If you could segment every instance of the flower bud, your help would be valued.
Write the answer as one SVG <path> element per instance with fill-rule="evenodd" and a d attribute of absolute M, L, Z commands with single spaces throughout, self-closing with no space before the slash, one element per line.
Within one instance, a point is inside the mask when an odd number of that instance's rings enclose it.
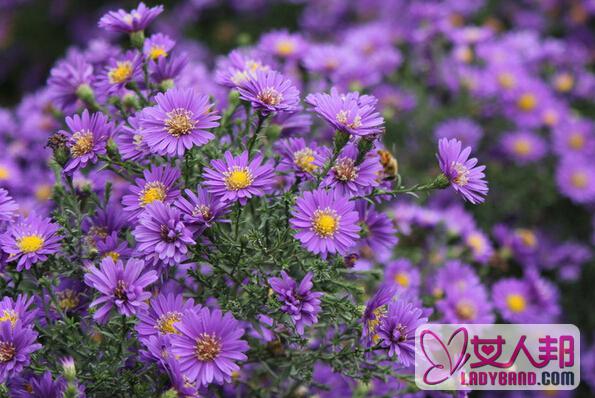
<path fill-rule="evenodd" d="M 142 31 L 138 31 L 130 33 L 130 35 L 131 45 L 136 48 L 140 50 L 142 50 L 144 43 L 145 37 L 144 35 L 144 31 L 140 30 Z"/>
<path fill-rule="evenodd" d="M 76 93 L 77 97 L 87 104 L 91 104 L 95 103 L 95 97 L 94 92 L 90 85 L 85 83 L 80 85 L 79 85 L 76 91 Z"/>
<path fill-rule="evenodd" d="M 71 357 L 63 357 L 60 361 L 62 368 L 62 372 L 65 378 L 68 382 L 73 382 L 76 378 L 76 369 L 74 359 Z"/>

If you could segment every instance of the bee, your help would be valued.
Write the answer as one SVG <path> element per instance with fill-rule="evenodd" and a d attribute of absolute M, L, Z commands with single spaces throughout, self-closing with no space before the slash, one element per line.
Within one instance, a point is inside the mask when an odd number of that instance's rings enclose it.
<path fill-rule="evenodd" d="M 395 179 L 398 173 L 398 164 L 397 160 L 388 150 L 384 149 L 377 150 L 380 157 L 380 162 L 383 167 L 386 180 L 387 179 Z"/>

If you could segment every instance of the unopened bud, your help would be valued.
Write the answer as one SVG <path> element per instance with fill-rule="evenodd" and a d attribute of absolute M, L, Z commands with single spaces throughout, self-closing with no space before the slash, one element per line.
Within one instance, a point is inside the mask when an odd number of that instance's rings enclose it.
<path fill-rule="evenodd" d="M 80 85 L 79 85 L 76 91 L 76 93 L 77 97 L 83 101 L 88 104 L 92 104 L 95 103 L 95 97 L 94 92 L 90 85 L 89 85 L 85 83 Z"/>
<path fill-rule="evenodd" d="M 161 91 L 164 92 L 165 92 L 174 87 L 175 85 L 174 80 L 172 79 L 166 79 L 161 82 L 159 86 Z"/>
<path fill-rule="evenodd" d="M 160 398 L 178 398 L 178 392 L 174 389 L 172 388 L 163 393 Z"/>
<path fill-rule="evenodd" d="M 76 378 L 76 369 L 74 359 L 71 357 L 65 357 L 60 360 L 60 362 L 62 367 L 62 371 L 65 378 L 68 382 L 73 382 Z"/>
<path fill-rule="evenodd" d="M 142 50 L 144 43 L 145 38 L 144 33 L 143 30 L 130 33 L 130 35 L 131 45 L 136 48 L 140 50 Z"/>

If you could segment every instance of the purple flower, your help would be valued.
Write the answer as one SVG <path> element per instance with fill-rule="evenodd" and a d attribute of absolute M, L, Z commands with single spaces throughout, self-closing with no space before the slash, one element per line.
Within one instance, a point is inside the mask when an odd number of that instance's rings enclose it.
<path fill-rule="evenodd" d="M 11 392 L 11 398 L 35 398 L 39 397 L 48 398 L 63 398 L 67 385 L 66 380 L 60 376 L 54 380 L 50 371 L 46 371 L 41 375 L 34 375 L 26 374 L 24 378 L 21 374 L 12 380 L 10 380 L 8 385 Z M 84 398 L 83 390 L 79 387 L 79 397 Z"/>
<path fill-rule="evenodd" d="M 390 251 L 397 242 L 396 231 L 391 221 L 385 213 L 376 211 L 375 208 L 364 200 L 358 200 L 355 206 L 359 216 L 359 222 L 362 229 L 359 234 L 361 238 L 358 244 L 360 251 L 371 255 L 366 257 L 377 257 L 383 252 Z"/>
<path fill-rule="evenodd" d="M 485 288 L 480 284 L 463 290 L 450 290 L 445 298 L 436 302 L 436 307 L 442 314 L 442 318 L 445 323 L 493 323 L 494 319 L 494 315 L 492 311 L 492 306 Z"/>
<path fill-rule="evenodd" d="M 251 53 L 241 50 L 235 49 L 227 57 L 219 61 L 215 73 L 215 79 L 218 84 L 225 86 L 229 88 L 234 88 L 254 77 L 257 71 L 265 71 L 270 70 L 270 66 L 265 64 L 258 56 L 258 54 L 251 52 Z"/>
<path fill-rule="evenodd" d="M 487 235 L 483 232 L 479 230 L 473 229 L 466 232 L 464 236 L 464 241 L 466 245 L 470 248 L 473 259 L 478 262 L 482 264 L 486 264 L 490 259 L 494 253 L 494 250 L 490 241 Z"/>
<path fill-rule="evenodd" d="M 185 314 L 192 310 L 196 314 L 201 310 L 201 305 L 195 305 L 193 299 L 184 300 L 181 294 L 175 295 L 171 293 L 169 295 L 161 294 L 151 299 L 149 308 L 138 313 L 139 322 L 136 327 L 140 340 L 148 339 L 150 336 L 178 334 L 175 324 L 181 320 Z"/>
<path fill-rule="evenodd" d="M 110 11 L 101 17 L 98 26 L 108 31 L 127 33 L 131 33 L 144 30 L 155 18 L 163 12 L 163 6 L 159 5 L 154 7 L 147 7 L 142 1 L 135 10 L 134 9 L 128 12 L 122 9 L 115 11 Z"/>
<path fill-rule="evenodd" d="M 0 323 L 0 383 L 4 383 L 13 377 L 18 375 L 30 362 L 30 354 L 42 348 L 41 344 L 36 343 L 37 333 L 30 327 L 26 327 L 18 320 L 13 327 L 10 322 L 4 322 Z"/>
<path fill-rule="evenodd" d="M 340 196 L 333 190 L 327 191 L 322 188 L 311 192 L 304 192 L 302 196 L 297 199 L 296 206 L 292 212 L 293 218 L 289 219 L 293 229 L 298 230 L 294 237 L 302 242 L 307 250 L 316 254 L 321 254 L 324 258 L 328 253 L 346 255 L 355 245 L 359 237 L 358 214 L 355 210 L 354 205 L 348 198 Z"/>
<path fill-rule="evenodd" d="M 225 202 L 239 201 L 243 205 L 247 204 L 247 200 L 254 196 L 261 196 L 270 191 L 275 183 L 275 176 L 272 162 L 267 162 L 262 165 L 263 155 L 258 155 L 249 162 L 248 152 L 244 151 L 241 155 L 234 157 L 230 151 L 226 151 L 224 155 L 224 160 L 211 160 L 211 168 L 204 169 L 204 184 L 211 193 Z"/>
<path fill-rule="evenodd" d="M 53 224 L 49 218 L 44 219 L 32 213 L 29 217 L 19 220 L 10 226 L 6 232 L 0 236 L 0 248 L 9 255 L 8 261 L 18 261 L 16 269 L 21 272 L 24 269 L 30 269 L 35 263 L 47 261 L 48 255 L 59 252 L 61 236 L 58 233 L 59 224 Z"/>
<path fill-rule="evenodd" d="M 562 158 L 557 167 L 555 176 L 557 185 L 561 193 L 569 198 L 574 202 L 581 204 L 595 201 L 595 167 L 592 161 L 580 156 L 571 155 Z"/>
<path fill-rule="evenodd" d="M 492 290 L 492 299 L 496 308 L 506 321 L 516 323 L 525 323 L 534 318 L 536 312 L 541 310 L 532 305 L 532 301 L 530 295 L 530 290 L 528 284 L 522 280 L 513 278 L 508 278 L 500 280 L 493 285 Z"/>
<path fill-rule="evenodd" d="M 322 186 L 332 188 L 341 195 L 349 197 L 359 195 L 366 195 L 375 187 L 379 185 L 379 175 L 383 169 L 378 156 L 374 151 L 368 153 L 360 164 L 357 164 L 358 154 L 358 149 L 356 145 L 352 144 L 347 144 L 341 152 L 323 182 Z"/>
<path fill-rule="evenodd" d="M 321 309 L 320 304 L 320 298 L 324 293 L 311 291 L 313 286 L 312 281 L 313 274 L 309 271 L 299 284 L 284 271 L 281 271 L 281 278 L 269 278 L 268 281 L 272 289 L 277 295 L 277 299 L 282 303 L 281 310 L 289 315 L 295 324 L 296 330 L 299 335 L 303 335 L 305 326 L 313 325 L 318 322 L 317 316 Z"/>
<path fill-rule="evenodd" d="M 157 201 L 146 206 L 145 210 L 139 218 L 138 224 L 134 230 L 133 234 L 138 244 L 137 250 L 154 261 L 159 260 L 165 265 L 173 265 L 181 263 L 187 259 L 188 246 L 196 243 L 192 237 L 192 230 L 187 227 L 182 220 L 182 213 L 174 207 Z"/>
<path fill-rule="evenodd" d="M 205 95 L 199 95 L 192 89 L 181 89 L 175 88 L 163 93 L 157 94 L 154 99 L 157 105 L 143 110 L 139 118 L 140 125 L 144 130 L 143 134 L 147 144 L 152 152 L 160 155 L 183 156 L 185 152 L 195 146 L 201 146 L 213 139 L 214 135 L 205 129 L 217 127 L 219 116 L 212 112 L 213 105 L 209 103 L 209 97 Z"/>
<path fill-rule="evenodd" d="M 505 153 L 517 163 L 521 165 L 537 161 L 544 157 L 547 152 L 547 145 L 544 139 L 534 133 L 527 131 L 520 131 L 518 132 L 508 133 L 502 137 L 501 142 L 502 147 Z"/>
<path fill-rule="evenodd" d="M 105 238 L 105 239 L 97 241 L 97 248 L 99 256 L 102 258 L 109 256 L 115 261 L 119 259 L 123 260 L 127 259 L 132 255 L 133 251 L 132 249 L 128 247 L 128 242 L 125 240 L 120 241 L 116 232 L 111 232 L 113 233 Z"/>
<path fill-rule="evenodd" d="M 431 284 L 431 292 L 434 297 L 438 299 L 443 298 L 445 295 L 456 294 L 463 292 L 480 284 L 480 280 L 472 267 L 458 260 L 448 260 L 436 273 Z"/>
<path fill-rule="evenodd" d="M 302 57 L 305 53 L 308 47 L 306 42 L 300 34 L 292 34 L 285 30 L 278 30 L 263 35 L 260 40 L 259 47 L 263 52 L 271 54 L 283 59 L 297 59 Z"/>
<path fill-rule="evenodd" d="M 299 110 L 299 91 L 292 85 L 291 81 L 286 79 L 282 74 L 272 70 L 257 70 L 253 77 L 245 81 L 238 86 L 238 90 L 242 99 L 251 102 L 252 106 L 264 115 L 267 115 L 274 112 L 294 112 Z"/>
<path fill-rule="evenodd" d="M 102 295 L 92 302 L 88 307 L 102 306 L 94 313 L 93 318 L 102 324 L 108 319 L 110 310 L 115 306 L 118 312 L 123 315 L 129 317 L 148 307 L 145 301 L 152 296 L 143 289 L 157 280 L 157 274 L 153 269 L 144 273 L 145 261 L 130 258 L 125 264 L 119 260 L 115 262 L 109 255 L 101 261 L 100 268 L 94 266 L 90 267 L 84 277 L 85 283 L 99 291 Z"/>
<path fill-rule="evenodd" d="M 244 330 L 230 312 L 224 314 L 219 310 L 211 310 L 205 307 L 197 313 L 189 311 L 175 326 L 180 333 L 172 335 L 172 352 L 178 359 L 180 366 L 180 371 L 190 379 L 197 382 L 199 386 L 205 386 L 212 383 L 222 384 L 231 380 L 231 374 L 241 368 L 234 362 L 248 359 L 244 353 L 249 347 L 246 341 L 241 340 Z"/>
<path fill-rule="evenodd" d="M 585 119 L 571 118 L 561 123 L 553 129 L 552 133 L 553 141 L 553 150 L 558 154 L 562 156 L 567 155 L 573 156 L 580 155 L 592 156 L 595 152 L 595 139 L 594 126 L 592 122 Z"/>
<path fill-rule="evenodd" d="M 461 141 L 464 146 L 476 147 L 483 136 L 483 132 L 481 127 L 471 119 L 463 118 L 455 118 L 453 119 L 449 119 L 444 121 L 437 126 L 434 134 L 437 139 L 445 138 L 449 139 L 457 139 Z"/>
<path fill-rule="evenodd" d="M 5 189 L 0 188 L 0 222 L 4 221 L 8 221 L 12 220 L 15 214 L 19 207 L 18 205 L 8 193 Z"/>
<path fill-rule="evenodd" d="M 150 150 L 145 139 L 143 130 L 139 124 L 139 119 L 137 115 L 128 117 L 127 123 L 123 124 L 115 138 L 116 144 L 117 142 L 119 152 L 123 160 L 138 161 L 144 159 L 149 154 Z"/>
<path fill-rule="evenodd" d="M 150 63 L 149 68 L 150 77 L 157 83 L 161 83 L 166 81 L 175 79 L 180 76 L 188 64 L 189 60 L 187 54 L 184 53 L 180 54 L 173 54 L 167 57 L 160 57 L 153 62 Z M 179 83 L 181 87 L 183 83 Z"/>
<path fill-rule="evenodd" d="M 376 110 L 375 107 L 377 102 L 377 98 L 367 95 L 361 95 L 356 92 L 352 92 L 345 94 L 340 94 L 337 89 L 332 88 L 330 94 L 322 93 L 311 94 L 306 97 L 306 102 L 313 107 L 315 113 L 326 121 L 334 128 L 345 133 L 358 136 L 377 135 L 384 132 L 384 120 Z"/>
<path fill-rule="evenodd" d="M 81 103 L 79 96 L 79 90 L 87 89 L 91 93 L 91 85 L 93 81 L 93 67 L 86 59 L 83 55 L 73 50 L 65 59 L 60 61 L 50 72 L 50 76 L 47 83 L 49 96 L 52 100 L 59 108 L 68 113 L 72 113 Z"/>
<path fill-rule="evenodd" d="M 154 61 L 158 59 L 163 57 L 167 57 L 172 48 L 175 46 L 175 42 L 170 37 L 162 33 L 158 33 L 153 35 L 146 39 L 143 45 L 143 54 L 149 59 Z"/>
<path fill-rule="evenodd" d="M 28 310 L 34 300 L 33 297 L 29 297 L 19 294 L 16 300 L 14 300 L 10 297 L 3 297 L 0 303 L 0 324 L 6 322 L 10 323 L 13 328 L 19 320 L 24 327 L 32 326 L 36 315 L 38 311 L 37 309 Z"/>
<path fill-rule="evenodd" d="M 121 96 L 127 92 L 125 88 L 126 84 L 133 82 L 140 82 L 142 79 L 142 56 L 137 50 L 132 50 L 127 52 L 122 56 L 112 58 L 102 72 L 97 78 L 97 87 L 100 93 L 104 96 Z"/>
<path fill-rule="evenodd" d="M 411 290 L 415 292 L 419 289 L 420 283 L 420 273 L 418 269 L 414 267 L 410 260 L 405 258 L 402 258 L 395 260 L 388 263 L 384 271 L 384 283 L 393 284 L 401 291 L 406 290 Z"/>
<path fill-rule="evenodd" d="M 228 203 L 225 203 L 216 197 L 212 195 L 204 188 L 198 185 L 196 194 L 187 188 L 184 192 L 187 197 L 182 197 L 177 200 L 175 204 L 184 214 L 185 220 L 189 223 L 199 225 L 204 228 L 208 228 L 217 222 L 230 222 L 222 217 L 230 211 Z"/>
<path fill-rule="evenodd" d="M 467 147 L 461 151 L 462 142 L 455 139 L 449 140 L 445 138 L 439 140 L 439 148 L 437 156 L 441 170 L 451 184 L 451 186 L 467 200 L 473 204 L 477 204 L 484 201 L 484 197 L 488 192 L 488 188 L 483 171 L 486 166 L 476 166 L 478 161 L 476 158 L 468 159 L 471 152 L 471 147 Z"/>
<path fill-rule="evenodd" d="M 378 341 L 378 327 L 386 316 L 387 312 L 387 306 L 395 297 L 397 288 L 393 285 L 382 285 L 376 292 L 366 305 L 362 318 L 363 328 L 362 335 L 362 339 L 369 345 Z"/>
<path fill-rule="evenodd" d="M 280 172 L 293 172 L 296 176 L 305 180 L 313 178 L 313 174 L 323 166 L 328 155 L 327 151 L 313 143 L 307 145 L 303 138 L 288 138 L 277 143 L 275 147 L 281 154 L 281 159 L 277 169 Z"/>
<path fill-rule="evenodd" d="M 155 202 L 171 203 L 180 196 L 180 192 L 175 186 L 181 175 L 179 169 L 166 166 L 151 166 L 150 169 L 145 169 L 143 173 L 144 178 L 137 178 L 135 182 L 136 184 L 129 187 L 130 194 L 124 195 L 122 199 L 122 203 L 124 207 L 124 211 L 131 213 L 132 217 L 137 217 L 143 210 L 148 205 Z"/>
<path fill-rule="evenodd" d="M 377 329 L 379 344 L 388 350 L 388 355 L 392 357 L 396 356 L 401 363 L 405 366 L 409 366 L 414 363 L 415 351 L 415 332 L 417 327 L 426 323 L 428 319 L 423 316 L 423 310 L 416 308 L 410 303 L 406 303 L 403 299 L 389 304 L 387 312 Z"/>
<path fill-rule="evenodd" d="M 96 163 L 99 155 L 106 154 L 106 144 L 112 133 L 114 126 L 103 113 L 98 113 L 89 114 L 86 108 L 81 115 L 74 115 L 71 117 L 66 117 L 65 121 L 70 131 L 60 131 L 68 136 L 68 141 L 67 145 L 70 151 L 70 159 L 64 168 L 64 172 L 70 174 L 76 169 L 83 168 L 90 163 Z"/>

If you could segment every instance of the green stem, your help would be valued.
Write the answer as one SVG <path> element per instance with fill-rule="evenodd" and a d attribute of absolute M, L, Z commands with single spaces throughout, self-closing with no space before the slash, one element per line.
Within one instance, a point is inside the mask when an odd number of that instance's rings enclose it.
<path fill-rule="evenodd" d="M 264 122 L 267 118 L 267 115 L 262 115 L 264 114 L 260 113 L 258 115 L 258 120 L 256 128 L 253 135 L 250 140 L 248 144 L 248 153 L 249 157 L 251 156 L 253 147 L 263 126 Z"/>

